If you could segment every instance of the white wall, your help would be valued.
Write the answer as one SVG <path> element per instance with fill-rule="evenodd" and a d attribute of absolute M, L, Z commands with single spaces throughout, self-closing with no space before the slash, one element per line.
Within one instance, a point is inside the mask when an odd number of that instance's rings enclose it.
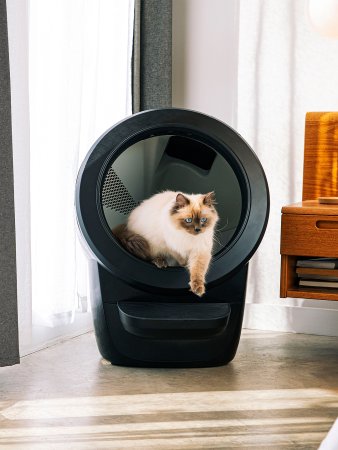
<path fill-rule="evenodd" d="M 266 170 L 271 187 L 271 212 L 268 230 L 261 246 L 251 263 L 244 326 L 248 328 L 330 335 L 338 336 L 338 302 L 279 298 L 280 258 L 279 254 L 280 210 L 283 204 L 301 200 L 300 193 L 302 170 L 304 119 L 306 110 L 337 110 L 338 100 L 334 92 L 338 83 L 338 62 L 333 64 L 332 58 L 338 54 L 338 43 L 313 34 L 306 22 L 306 0 L 300 0 L 297 4 L 272 0 L 266 4 L 258 0 L 173 0 L 173 106 L 198 110 L 216 117 L 234 127 L 253 146 Z M 271 22 L 268 27 L 262 27 L 265 12 Z M 331 73 L 324 74 L 323 67 L 332 64 Z M 239 8 L 241 8 L 241 39 L 239 35 Z M 267 56 L 263 58 L 259 54 L 265 47 Z M 271 64 L 271 57 L 275 52 L 275 63 Z M 310 73 L 312 82 L 306 85 Z M 244 56 L 239 59 L 239 48 Z M 257 122 L 258 108 L 261 118 Z M 275 100 L 279 93 L 279 105 Z M 282 47 L 284 40 L 287 47 Z"/>

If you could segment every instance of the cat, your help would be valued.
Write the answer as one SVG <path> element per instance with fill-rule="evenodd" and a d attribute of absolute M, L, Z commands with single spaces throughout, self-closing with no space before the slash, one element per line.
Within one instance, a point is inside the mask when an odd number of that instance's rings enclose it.
<path fill-rule="evenodd" d="M 186 266 L 190 275 L 190 290 L 199 297 L 205 293 L 205 277 L 211 260 L 215 226 L 219 218 L 215 206 L 216 202 L 214 191 L 206 194 L 188 194 L 171 191 L 164 191 L 145 200 L 130 213 L 127 224 L 120 225 L 112 231 L 123 246 L 131 253 L 144 260 L 150 261 L 160 268 L 166 268 L 172 258 L 181 266 Z"/>

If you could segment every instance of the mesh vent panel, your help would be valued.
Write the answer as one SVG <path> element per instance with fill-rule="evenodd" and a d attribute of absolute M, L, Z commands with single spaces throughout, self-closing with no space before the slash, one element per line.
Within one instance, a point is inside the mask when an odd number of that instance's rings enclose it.
<path fill-rule="evenodd" d="M 121 180 L 111 166 L 105 177 L 101 194 L 101 201 L 103 206 L 114 210 L 127 216 L 138 204 L 133 198 L 128 191 Z"/>

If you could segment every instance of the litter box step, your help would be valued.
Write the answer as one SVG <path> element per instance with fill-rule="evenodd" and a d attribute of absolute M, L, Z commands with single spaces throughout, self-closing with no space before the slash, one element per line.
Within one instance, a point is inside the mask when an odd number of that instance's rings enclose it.
<path fill-rule="evenodd" d="M 224 303 L 210 303 L 206 304 L 196 303 L 161 303 L 137 301 L 130 302 L 124 301 L 117 304 L 121 321 L 126 331 L 132 334 L 145 337 L 164 337 L 181 338 L 185 336 L 188 338 L 209 336 L 216 334 L 227 326 L 231 311 L 230 304 Z"/>

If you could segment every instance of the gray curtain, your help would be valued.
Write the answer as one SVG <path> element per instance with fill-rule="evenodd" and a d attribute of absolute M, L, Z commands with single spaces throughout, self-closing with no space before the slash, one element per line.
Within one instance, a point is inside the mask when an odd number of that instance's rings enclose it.
<path fill-rule="evenodd" d="M 6 0 L 0 0 L 0 123 L 0 366 L 12 365 L 19 362 L 18 327 L 16 280 L 16 259 L 15 236 L 14 199 L 12 146 L 11 127 L 11 108 L 9 62 L 6 4 Z"/>
<path fill-rule="evenodd" d="M 133 113 L 149 109 L 172 106 L 172 0 L 135 0 L 134 38 L 133 49 L 133 81 L 132 85 L 133 97 Z"/>

